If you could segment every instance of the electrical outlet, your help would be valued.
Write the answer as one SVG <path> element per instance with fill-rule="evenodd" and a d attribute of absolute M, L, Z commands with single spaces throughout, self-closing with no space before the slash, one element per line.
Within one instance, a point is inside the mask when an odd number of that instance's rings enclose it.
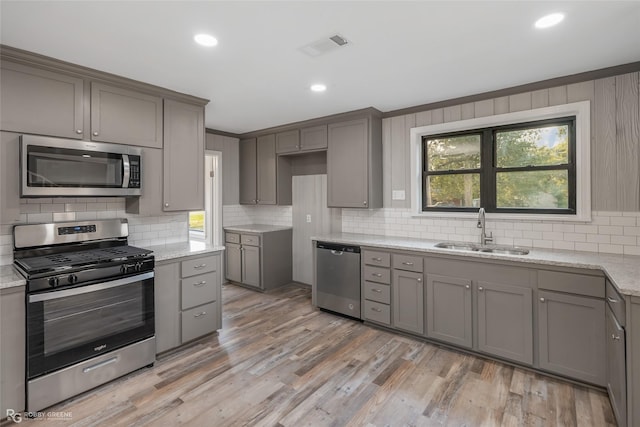
<path fill-rule="evenodd" d="M 403 190 L 393 190 L 392 193 L 392 200 L 405 200 L 405 191 Z"/>
<path fill-rule="evenodd" d="M 308 214 L 306 216 L 306 221 L 307 223 L 311 223 L 311 216 L 312 215 Z"/>

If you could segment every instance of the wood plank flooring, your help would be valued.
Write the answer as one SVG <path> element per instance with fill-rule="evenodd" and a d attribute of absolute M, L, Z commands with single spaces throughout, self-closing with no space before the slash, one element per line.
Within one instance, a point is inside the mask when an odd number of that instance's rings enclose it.
<path fill-rule="evenodd" d="M 101 426 L 279 426 L 599 426 L 616 425 L 606 393 L 553 379 L 521 369 L 463 354 L 410 338 L 371 328 L 360 323 L 312 309 L 310 302 L 310 290 L 292 285 L 267 294 L 258 293 L 232 285 L 224 285 L 223 329 L 217 335 L 209 336 L 183 349 L 161 357 L 153 368 L 144 369 L 49 409 L 70 412 L 71 422 L 47 421 L 46 425 Z"/>

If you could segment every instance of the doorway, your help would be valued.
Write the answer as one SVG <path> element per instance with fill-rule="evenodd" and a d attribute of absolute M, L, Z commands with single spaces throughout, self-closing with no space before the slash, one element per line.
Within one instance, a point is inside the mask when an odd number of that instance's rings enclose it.
<path fill-rule="evenodd" d="M 204 242 L 214 245 L 221 245 L 222 241 L 222 204 L 221 193 L 222 189 L 221 176 L 219 172 L 222 158 L 222 153 L 218 151 L 210 151 L 205 151 L 204 176 L 204 187 L 205 199 L 204 201 L 205 211 L 193 211 L 189 212 L 189 235 L 190 241 L 195 241 Z"/>

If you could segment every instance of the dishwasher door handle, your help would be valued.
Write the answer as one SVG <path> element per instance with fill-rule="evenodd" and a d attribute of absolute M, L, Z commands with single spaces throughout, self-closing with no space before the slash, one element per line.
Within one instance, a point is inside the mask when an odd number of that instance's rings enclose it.
<path fill-rule="evenodd" d="M 344 251 L 331 250 L 331 252 L 333 255 L 340 256 L 344 254 Z"/>

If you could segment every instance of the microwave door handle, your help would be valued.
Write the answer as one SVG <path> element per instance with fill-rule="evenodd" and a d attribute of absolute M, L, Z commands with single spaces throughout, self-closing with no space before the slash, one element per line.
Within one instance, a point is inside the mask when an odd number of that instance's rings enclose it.
<path fill-rule="evenodd" d="M 128 188 L 129 186 L 130 174 L 130 164 L 129 155 L 123 153 L 122 157 L 123 163 L 122 161 L 123 171 L 123 177 L 122 188 Z"/>

